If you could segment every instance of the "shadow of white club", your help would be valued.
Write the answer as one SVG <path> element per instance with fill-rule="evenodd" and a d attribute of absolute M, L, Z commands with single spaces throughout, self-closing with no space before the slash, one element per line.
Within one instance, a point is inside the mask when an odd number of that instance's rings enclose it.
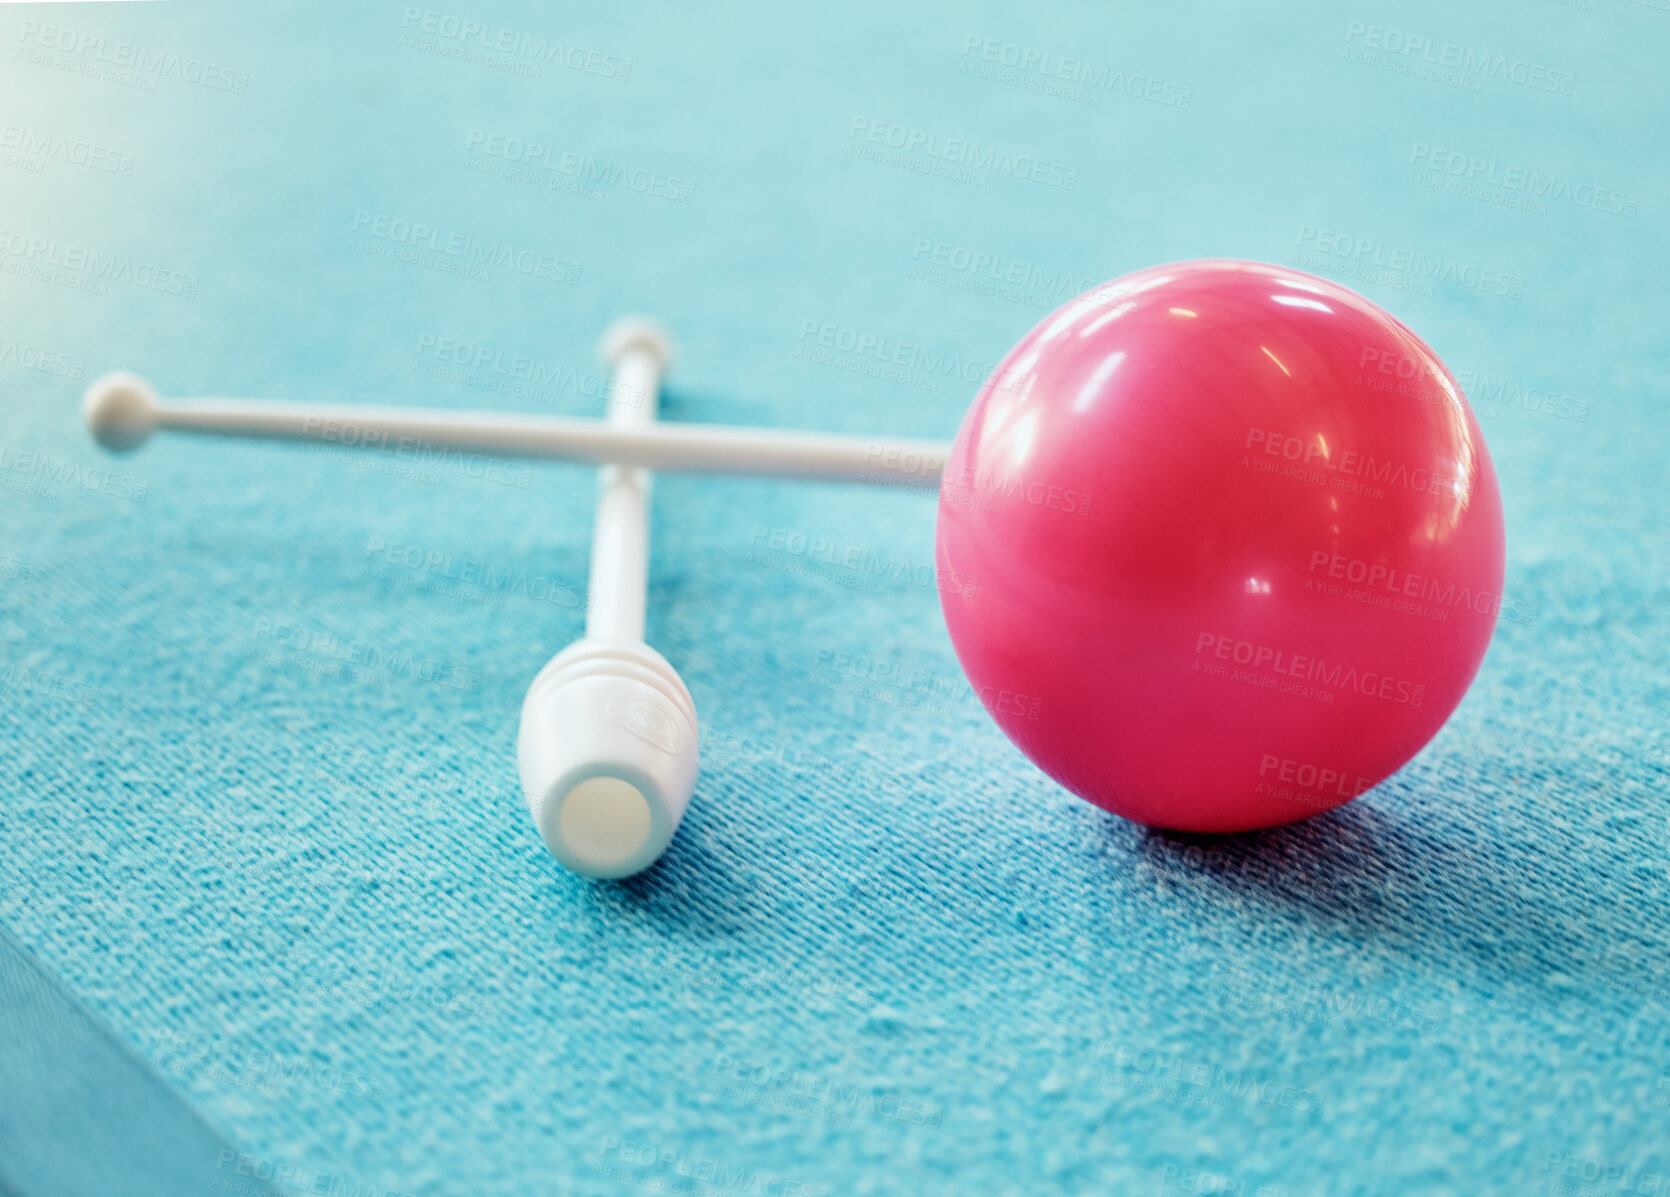
<path fill-rule="evenodd" d="M 690 801 L 698 768 L 697 716 L 689 692 L 666 659 L 643 643 L 647 589 L 647 514 L 651 469 L 819 479 L 928 490 L 937 486 L 951 447 L 943 442 L 657 422 L 659 383 L 671 355 L 670 339 L 657 322 L 630 316 L 609 327 L 599 349 L 613 368 L 607 420 L 220 398 L 162 401 L 150 383 L 131 373 L 109 373 L 91 383 L 82 402 L 87 425 L 97 442 L 114 453 L 136 450 L 157 429 L 205 435 L 314 442 L 375 450 L 438 446 L 482 453 L 601 464 L 585 636 L 555 656 L 536 676 L 522 706 L 517 761 L 524 794 L 546 846 L 561 864 L 585 876 L 616 879 L 647 869 L 667 848 Z"/>

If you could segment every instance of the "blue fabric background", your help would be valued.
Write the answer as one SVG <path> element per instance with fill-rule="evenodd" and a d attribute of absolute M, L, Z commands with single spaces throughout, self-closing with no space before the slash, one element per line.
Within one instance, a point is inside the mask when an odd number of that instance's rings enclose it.
<path fill-rule="evenodd" d="M 1172 5 L 474 6 L 432 11 L 578 47 L 580 68 L 477 63 L 395 3 L 232 12 L 184 4 L 6 6 L 0 91 L 0 158 L 0 746 L 0 919 L 265 1175 L 364 1193 L 1477 1193 L 1670 1191 L 1670 805 L 1666 792 L 1666 313 L 1670 11 L 1639 2 L 1234 6 Z M 106 368 L 136 368 L 166 391 L 598 413 L 592 342 L 611 317 L 638 309 L 665 317 L 682 341 L 665 406 L 669 418 L 950 437 L 982 371 L 1059 299 L 1048 278 L 1100 279 L 1171 258 L 1229 255 L 1292 263 L 1343 235 L 1515 277 L 1518 299 L 1322 254 L 1317 269 L 1358 287 L 1422 333 L 1473 391 L 1506 495 L 1509 595 L 1526 617 L 1502 623 L 1470 697 L 1423 755 L 1352 807 L 1289 829 L 1213 842 L 1151 833 L 1096 811 L 1036 773 L 964 694 L 931 586 L 932 501 L 841 487 L 663 477 L 656 488 L 650 638 L 692 684 L 704 722 L 703 773 L 684 829 L 658 869 L 628 884 L 592 885 L 560 872 L 537 840 L 515 787 L 515 715 L 533 672 L 580 631 L 594 475 L 568 466 L 469 468 L 167 437 L 115 464 L 79 428 L 79 391 Z M 848 153 L 855 119 L 974 141 L 1076 170 L 1072 189 L 978 169 L 964 182 Z M 392 258 L 378 216 L 528 249 L 568 282 L 501 266 L 471 278 Z M 1421 186 L 1424 145 L 1570 181 L 1542 210 Z M 985 41 L 1079 58 L 1121 83 L 1088 101 L 977 74 Z M 567 189 L 482 172 L 495 133 L 626 167 L 626 181 L 587 191 L 560 169 L 532 172 Z M 1408 38 L 1537 67 L 1554 91 L 1495 75 L 1432 78 Z M 1020 265 L 1013 288 L 928 272 L 938 244 Z M 38 147 L 40 134 L 103 148 L 108 172 Z M 504 356 L 437 374 L 442 337 Z M 904 367 L 815 345 L 882 337 Z M 502 388 L 515 356 L 537 359 L 555 384 Z M 853 553 L 907 567 L 895 581 L 841 565 Z"/>

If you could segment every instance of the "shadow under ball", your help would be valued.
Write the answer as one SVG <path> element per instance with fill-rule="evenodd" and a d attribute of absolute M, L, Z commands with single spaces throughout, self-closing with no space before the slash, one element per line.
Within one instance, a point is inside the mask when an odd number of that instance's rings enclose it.
<path fill-rule="evenodd" d="M 1035 327 L 997 367 L 964 418 L 940 487 L 936 563 L 974 582 L 940 597 L 954 648 L 979 699 L 1021 751 L 1064 787 L 1103 808 L 1146 825 L 1182 831 L 1233 832 L 1286 824 L 1347 802 L 1393 773 L 1433 737 L 1459 703 L 1483 659 L 1502 601 L 1504 533 L 1499 487 L 1483 437 L 1459 386 L 1430 348 L 1387 312 L 1343 286 L 1280 266 L 1225 260 L 1177 263 L 1134 272 L 1066 304 Z"/>

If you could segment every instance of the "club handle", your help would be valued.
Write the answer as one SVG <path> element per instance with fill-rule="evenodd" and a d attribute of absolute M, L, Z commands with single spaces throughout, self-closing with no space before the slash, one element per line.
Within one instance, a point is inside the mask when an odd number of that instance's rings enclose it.
<path fill-rule="evenodd" d="M 147 382 L 129 373 L 101 376 L 88 390 L 84 404 L 88 425 L 98 442 L 115 451 L 134 450 L 156 429 L 192 434 L 333 444 L 343 447 L 394 450 L 429 446 L 494 455 L 643 468 L 660 471 L 803 478 L 863 483 L 909 489 L 936 487 L 950 451 L 949 442 L 662 422 L 634 425 L 582 418 L 400 407 L 214 398 L 161 401 Z"/>

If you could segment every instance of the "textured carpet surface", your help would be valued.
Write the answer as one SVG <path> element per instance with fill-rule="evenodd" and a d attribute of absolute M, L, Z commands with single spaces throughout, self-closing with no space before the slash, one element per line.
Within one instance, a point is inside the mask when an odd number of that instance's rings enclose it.
<path fill-rule="evenodd" d="M 338 6 L 231 11 L 181 4 L 4 6 L 0 107 L 0 921 L 264 1176 L 303 1192 L 449 1194 L 1670 1192 L 1670 800 L 1666 783 L 1670 217 L 1670 11 L 1640 2 L 1235 6 L 725 6 Z M 1426 337 L 1472 393 L 1504 487 L 1511 602 L 1475 686 L 1444 732 L 1400 774 L 1350 807 L 1289 829 L 1211 842 L 1149 833 L 1078 802 L 1031 768 L 962 689 L 931 584 L 932 500 L 829 486 L 662 477 L 655 493 L 650 638 L 692 684 L 705 725 L 701 782 L 677 842 L 657 869 L 627 884 L 590 885 L 557 870 L 526 819 L 513 772 L 516 711 L 533 672 L 580 631 L 594 479 L 586 469 L 167 438 L 114 462 L 79 429 L 79 390 L 106 368 L 135 368 L 169 392 L 599 413 L 593 339 L 621 311 L 655 311 L 681 336 L 668 417 L 949 438 L 979 379 L 1031 324 L 1082 286 L 1154 262 L 1211 255 L 1293 263 L 1358 287 Z M 25 1074 L 4 1101 L 46 1088 Z"/>

